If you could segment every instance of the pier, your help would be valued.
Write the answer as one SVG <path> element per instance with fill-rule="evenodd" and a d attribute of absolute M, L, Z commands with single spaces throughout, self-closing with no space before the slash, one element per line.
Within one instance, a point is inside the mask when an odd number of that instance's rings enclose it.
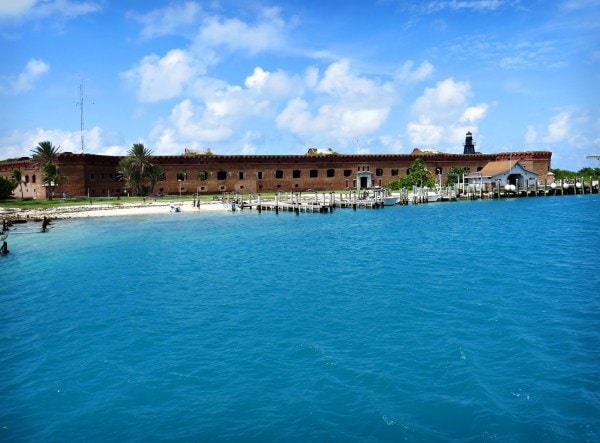
<path fill-rule="evenodd" d="M 490 185 L 468 185 L 458 184 L 432 189 L 424 187 L 415 187 L 411 190 L 403 189 L 399 191 L 389 192 L 383 189 L 332 192 L 322 191 L 288 192 L 278 192 L 271 198 L 266 198 L 260 194 L 251 194 L 225 193 L 221 198 L 225 205 L 235 210 L 252 210 L 273 212 L 318 213 L 330 213 L 338 209 L 382 209 L 387 206 L 398 205 L 411 205 L 468 200 L 556 196 L 587 194 L 597 194 L 599 190 L 599 180 L 587 180 L 581 179 L 558 181 L 550 184 L 544 183 L 527 186 L 507 185 L 502 187 Z"/>

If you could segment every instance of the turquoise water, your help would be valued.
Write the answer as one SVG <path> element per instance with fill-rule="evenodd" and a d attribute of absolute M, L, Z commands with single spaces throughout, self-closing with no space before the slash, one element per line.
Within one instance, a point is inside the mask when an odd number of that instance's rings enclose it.
<path fill-rule="evenodd" d="M 48 233 L 38 233 L 39 224 L 18 225 L 9 238 L 10 255 L 0 258 L 0 440 L 5 441 L 537 441 L 600 441 L 600 195 L 432 204 L 371 210 L 338 210 L 331 214 L 189 213 L 57 221 Z"/>

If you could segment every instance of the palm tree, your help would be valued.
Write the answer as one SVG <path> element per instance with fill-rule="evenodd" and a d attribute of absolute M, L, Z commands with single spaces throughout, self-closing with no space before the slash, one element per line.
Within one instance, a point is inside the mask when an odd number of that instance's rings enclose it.
<path fill-rule="evenodd" d="M 53 163 L 60 150 L 60 147 L 54 147 L 51 141 L 43 141 L 39 142 L 35 149 L 32 150 L 34 162 L 39 166 L 45 166 L 46 164 Z"/>
<path fill-rule="evenodd" d="M 150 183 L 149 186 L 149 193 L 152 194 L 157 182 L 160 181 L 165 180 L 165 174 L 160 166 L 154 164 L 150 164 L 146 171 L 146 175 Z"/>
<path fill-rule="evenodd" d="M 23 201 L 23 197 L 22 180 L 22 170 L 18 169 L 16 169 L 12 171 L 12 178 L 15 183 L 20 187 L 21 197 Z"/>
<path fill-rule="evenodd" d="M 62 178 L 59 174 L 59 170 L 58 166 L 53 163 L 47 163 L 43 169 L 43 182 L 46 188 L 46 192 L 49 200 L 52 200 L 55 188 L 61 184 Z"/>
<path fill-rule="evenodd" d="M 157 181 L 164 179 L 164 173 L 160 167 L 151 163 L 150 159 L 152 152 L 141 143 L 136 143 L 128 152 L 128 156 L 123 158 L 119 163 L 118 168 L 118 174 L 121 179 L 124 180 L 131 189 L 134 195 L 145 195 L 148 191 L 152 192 Z"/>
<path fill-rule="evenodd" d="M 149 149 L 145 148 L 143 143 L 135 143 L 129 151 L 128 154 L 133 160 L 133 164 L 134 168 L 138 170 L 141 176 L 144 176 L 145 170 L 150 164 L 150 157 L 152 153 Z"/>

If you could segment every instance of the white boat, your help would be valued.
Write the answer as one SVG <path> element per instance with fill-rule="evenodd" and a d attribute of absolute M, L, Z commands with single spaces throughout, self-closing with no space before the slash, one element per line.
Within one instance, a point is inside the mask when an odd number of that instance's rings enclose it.
<path fill-rule="evenodd" d="M 437 202 L 441 197 L 441 188 L 436 185 L 435 189 L 424 188 L 427 190 L 427 201 L 430 202 Z"/>
<path fill-rule="evenodd" d="M 181 207 L 178 205 L 174 204 L 170 204 L 170 205 L 169 209 L 171 213 L 181 212 Z"/>
<path fill-rule="evenodd" d="M 230 202 L 232 203 L 227 203 L 223 204 L 224 209 L 227 211 L 240 211 L 242 210 L 241 206 L 234 202 Z"/>
<path fill-rule="evenodd" d="M 383 198 L 383 205 L 386 206 L 392 206 L 398 203 L 399 203 L 399 197 L 395 196 L 387 196 Z"/>
<path fill-rule="evenodd" d="M 441 194 L 438 192 L 428 191 L 427 194 L 427 198 L 428 202 L 436 202 L 441 198 Z"/>

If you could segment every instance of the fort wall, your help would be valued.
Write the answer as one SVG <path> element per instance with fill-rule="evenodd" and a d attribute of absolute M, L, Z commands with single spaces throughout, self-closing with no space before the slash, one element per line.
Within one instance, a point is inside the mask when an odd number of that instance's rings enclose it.
<path fill-rule="evenodd" d="M 418 158 L 423 159 L 429 172 L 437 178 L 440 174 L 444 182 L 451 167 L 468 167 L 472 173 L 481 170 L 488 162 L 509 159 L 520 162 L 525 168 L 538 174 L 541 181 L 550 170 L 551 152 L 538 151 L 490 154 L 455 154 L 433 153 L 349 155 L 235 155 L 153 156 L 150 161 L 160 166 L 165 172 L 165 180 L 158 182 L 154 192 L 165 194 L 213 194 L 225 192 L 253 193 L 282 191 L 331 190 L 353 189 L 365 187 L 367 177 L 369 186 L 383 186 L 408 174 L 411 164 Z M 124 182 L 118 180 L 117 166 L 122 157 L 87 154 L 61 153 L 55 160 L 65 181 L 55 190 L 55 197 L 60 197 L 65 193 L 71 196 L 105 197 L 127 195 L 131 192 Z M 34 165 L 30 159 L 22 159 L 18 161 L 0 163 L 0 177 L 9 178 L 13 169 L 21 169 L 28 180 L 24 197 L 45 198 L 42 170 Z"/>

